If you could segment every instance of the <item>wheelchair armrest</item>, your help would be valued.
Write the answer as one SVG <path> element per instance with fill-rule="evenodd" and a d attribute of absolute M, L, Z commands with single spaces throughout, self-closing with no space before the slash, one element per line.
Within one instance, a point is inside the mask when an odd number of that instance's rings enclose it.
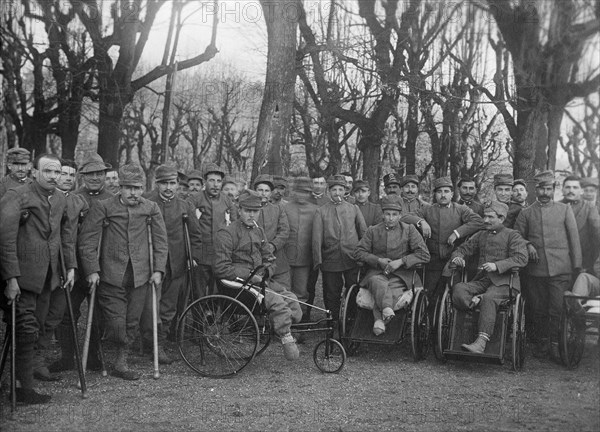
<path fill-rule="evenodd" d="M 514 267 L 510 269 L 511 273 L 514 275 L 518 275 L 520 271 L 520 268 L 518 267 Z"/>
<path fill-rule="evenodd" d="M 416 270 L 421 269 L 425 268 L 424 267 L 424 264 L 420 263 L 416 264 L 412 267 L 412 268 Z"/>

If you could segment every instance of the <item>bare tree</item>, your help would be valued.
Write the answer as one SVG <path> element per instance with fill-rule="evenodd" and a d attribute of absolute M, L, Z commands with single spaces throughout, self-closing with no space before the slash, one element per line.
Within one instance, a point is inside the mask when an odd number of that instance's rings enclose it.
<path fill-rule="evenodd" d="M 583 177 L 599 176 L 600 172 L 600 93 L 596 93 L 594 98 L 588 97 L 584 99 L 584 113 L 582 119 L 578 119 L 567 109 L 566 114 L 572 124 L 566 135 L 559 138 L 559 143 L 567 155 L 572 172 Z"/>

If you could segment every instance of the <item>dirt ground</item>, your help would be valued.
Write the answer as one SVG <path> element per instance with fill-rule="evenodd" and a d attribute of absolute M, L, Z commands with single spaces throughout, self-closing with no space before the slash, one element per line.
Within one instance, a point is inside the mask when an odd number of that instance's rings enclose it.
<path fill-rule="evenodd" d="M 600 358 L 595 338 L 588 337 L 582 362 L 576 370 L 568 370 L 549 361 L 540 361 L 528 355 L 523 372 L 512 372 L 508 364 L 502 366 L 457 362 L 439 363 L 431 352 L 425 361 L 413 363 L 409 340 L 398 346 L 362 345 L 356 355 L 349 358 L 340 374 L 326 375 L 319 372 L 312 361 L 312 348 L 322 337 L 312 333 L 300 347 L 302 357 L 296 362 L 286 362 L 279 344 L 274 343 L 235 378 L 219 380 L 199 377 L 181 360 L 161 368 L 161 379 L 153 380 L 151 359 L 138 355 L 132 356 L 133 366 L 144 372 L 141 380 L 130 382 L 89 372 L 89 397 L 83 400 L 75 386 L 78 380 L 75 372 L 65 372 L 58 383 L 38 383 L 39 390 L 53 395 L 52 403 L 43 406 L 19 407 L 15 415 L 11 415 L 5 378 L 0 403 L 0 431 L 159 431 L 166 430 L 215 431 L 553 431 L 600 431 Z M 107 352 L 108 361 L 115 353 Z"/>

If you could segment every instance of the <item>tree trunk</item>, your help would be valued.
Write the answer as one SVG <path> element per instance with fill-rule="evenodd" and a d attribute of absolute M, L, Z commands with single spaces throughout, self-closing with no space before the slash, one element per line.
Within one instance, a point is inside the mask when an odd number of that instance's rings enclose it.
<path fill-rule="evenodd" d="M 252 169 L 252 178 L 256 177 L 261 171 L 271 174 L 282 175 L 284 171 L 281 161 L 281 147 L 289 145 L 289 128 L 291 121 L 293 107 L 296 73 L 295 66 L 296 44 L 296 35 L 298 24 L 298 15 L 302 7 L 301 3 L 297 0 L 261 0 L 267 28 L 268 42 L 267 67 L 265 89 L 257 129 L 257 138 Z M 266 168 L 262 168 L 266 160 Z"/>

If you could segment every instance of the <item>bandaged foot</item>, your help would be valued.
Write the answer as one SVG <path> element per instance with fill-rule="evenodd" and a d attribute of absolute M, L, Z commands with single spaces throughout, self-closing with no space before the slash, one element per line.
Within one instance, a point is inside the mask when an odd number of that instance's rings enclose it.
<path fill-rule="evenodd" d="M 386 327 L 385 329 L 385 324 L 383 320 L 376 320 L 374 323 L 373 329 L 373 333 L 377 336 L 381 335 L 381 334 L 385 333 Z"/>
<path fill-rule="evenodd" d="M 392 308 L 388 307 L 387 307 L 382 310 L 382 314 L 384 323 L 389 323 L 395 316 L 395 314 Z"/>
<path fill-rule="evenodd" d="M 397 302 L 395 306 L 395 310 L 399 310 L 408 307 L 408 306 L 411 302 L 413 298 L 413 291 L 411 290 L 406 290 L 402 295 Z"/>

